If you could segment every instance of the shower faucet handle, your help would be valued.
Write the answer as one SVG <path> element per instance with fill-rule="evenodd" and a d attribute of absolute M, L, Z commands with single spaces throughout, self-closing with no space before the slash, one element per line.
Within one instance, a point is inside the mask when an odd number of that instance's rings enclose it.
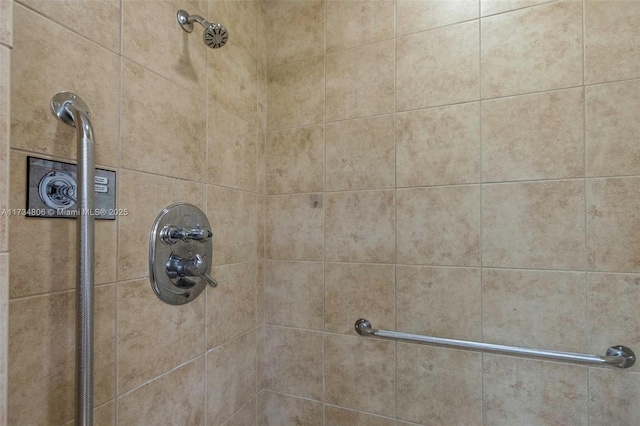
<path fill-rule="evenodd" d="M 212 232 L 205 228 L 201 228 L 199 224 L 194 228 L 179 228 L 175 226 L 167 225 L 160 231 L 160 238 L 163 243 L 170 245 L 174 244 L 179 241 L 195 241 L 204 242 L 213 236 Z"/>
<path fill-rule="evenodd" d="M 169 277 L 174 278 L 197 277 L 203 280 L 211 286 L 216 288 L 217 284 L 217 281 L 206 273 L 207 267 L 203 257 L 199 253 L 186 259 L 173 254 L 172 254 L 168 260 L 166 266 L 167 273 Z"/>

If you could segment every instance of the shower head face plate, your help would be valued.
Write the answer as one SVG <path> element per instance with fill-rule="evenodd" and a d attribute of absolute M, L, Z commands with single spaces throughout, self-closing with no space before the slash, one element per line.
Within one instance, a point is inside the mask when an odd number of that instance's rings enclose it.
<path fill-rule="evenodd" d="M 226 44 L 228 40 L 228 33 L 227 29 L 223 26 L 215 23 L 208 26 L 205 30 L 203 34 L 203 40 L 207 47 L 214 49 L 220 48 Z"/>

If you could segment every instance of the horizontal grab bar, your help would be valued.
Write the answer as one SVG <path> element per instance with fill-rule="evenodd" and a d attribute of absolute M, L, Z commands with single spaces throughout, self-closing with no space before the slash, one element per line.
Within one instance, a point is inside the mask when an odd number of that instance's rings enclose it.
<path fill-rule="evenodd" d="M 605 356 L 527 348 L 479 342 L 443 338 L 384 330 L 373 329 L 371 323 L 365 319 L 358 319 L 355 324 L 355 330 L 361 336 L 420 343 L 431 345 L 507 354 L 512 355 L 542 358 L 560 361 L 590 364 L 609 365 L 621 368 L 629 368 L 634 365 L 636 358 L 634 353 L 630 348 L 623 346 L 613 346 L 608 349 Z"/>

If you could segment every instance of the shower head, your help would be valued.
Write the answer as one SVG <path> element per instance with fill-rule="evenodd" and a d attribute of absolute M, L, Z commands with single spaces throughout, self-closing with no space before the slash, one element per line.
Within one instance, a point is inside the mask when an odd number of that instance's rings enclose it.
<path fill-rule="evenodd" d="M 226 28 L 220 24 L 210 22 L 198 15 L 189 15 L 189 13 L 183 10 L 179 10 L 177 13 L 177 19 L 183 30 L 189 33 L 193 31 L 193 23 L 197 22 L 205 28 L 203 35 L 203 40 L 207 47 L 215 49 L 224 46 L 228 40 L 228 32 Z"/>
<path fill-rule="evenodd" d="M 228 40 L 228 33 L 227 29 L 223 26 L 219 24 L 211 23 L 204 31 L 203 36 L 203 40 L 206 45 L 210 48 L 215 49 L 219 48 L 225 45 Z"/>

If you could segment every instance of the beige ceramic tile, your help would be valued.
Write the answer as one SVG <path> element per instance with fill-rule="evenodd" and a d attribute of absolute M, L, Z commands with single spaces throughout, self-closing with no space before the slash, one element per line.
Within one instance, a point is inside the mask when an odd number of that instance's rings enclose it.
<path fill-rule="evenodd" d="M 482 242 L 484 266 L 582 270 L 585 266 L 584 182 L 575 180 L 526 183 L 485 185 L 483 189 L 483 231 Z"/>
<path fill-rule="evenodd" d="M 258 398 L 258 426 L 275 426 L 297 424 L 308 426 L 323 426 L 323 404 L 318 402 L 279 394 L 267 391 L 260 394 Z"/>
<path fill-rule="evenodd" d="M 387 41 L 362 47 L 343 52 L 326 55 L 326 121 L 332 121 L 388 113 L 394 111 L 394 54 L 395 50 L 393 41 Z"/>
<path fill-rule="evenodd" d="M 640 319 L 637 314 L 637 308 L 640 301 L 640 275 L 618 274 L 597 274 L 589 273 L 589 351 L 598 354 L 604 354 L 611 345 L 624 345 L 635 349 L 640 347 Z M 637 365 L 633 371 L 639 371 Z"/>
<path fill-rule="evenodd" d="M 537 347 L 565 351 L 582 352 L 586 351 L 587 335 L 587 292 L 586 273 L 485 269 L 482 276 L 483 286 L 482 300 L 483 306 L 483 338 L 488 342 L 526 347 Z"/>
<path fill-rule="evenodd" d="M 640 218 L 637 213 L 640 202 L 640 178 L 610 178 L 608 179 L 588 179 L 587 184 L 587 241 L 588 265 L 590 270 L 625 272 L 635 272 L 640 271 L 640 242 L 637 237 L 637 230 L 640 226 Z"/>
<path fill-rule="evenodd" d="M 234 43 L 230 34 L 230 41 L 221 49 L 207 49 L 208 63 L 207 68 L 209 97 L 218 101 L 222 107 L 252 123 L 257 123 L 258 67 L 257 60 L 250 53 L 247 48 Z M 199 48 L 205 47 L 201 45 Z"/>
<path fill-rule="evenodd" d="M 76 265 L 76 220 L 52 220 L 18 215 L 9 217 L 9 246 L 14 254 L 10 259 L 10 298 L 19 297 L 75 288 L 76 267 L 66 267 L 66 265 Z M 101 221 L 96 221 L 95 244 L 95 283 L 100 284 L 116 281 L 116 239 L 117 221 Z M 11 176 L 9 196 L 9 207 L 13 209 L 25 209 L 27 181 L 27 161 L 25 153 L 13 150 L 11 154 Z M 34 258 L 43 260 L 34 262 Z"/>
<path fill-rule="evenodd" d="M 264 239 L 265 217 L 266 202 L 267 196 L 261 195 L 256 195 L 257 203 L 257 218 L 256 222 L 257 244 L 257 253 L 256 255 L 257 259 L 264 259 Z"/>
<path fill-rule="evenodd" d="M 333 406 L 325 405 L 325 423 L 334 426 L 395 426 L 395 421 L 392 419 L 371 415 L 360 412 L 345 409 Z"/>
<path fill-rule="evenodd" d="M 95 426 L 116 426 L 116 405 L 113 399 L 107 403 L 93 409 L 93 421 Z M 66 423 L 62 426 L 75 426 L 75 420 L 71 420 Z"/>
<path fill-rule="evenodd" d="M 323 400 L 323 334 L 319 332 L 265 325 L 265 346 L 264 385 L 266 389 L 287 394 L 318 400 Z"/>
<path fill-rule="evenodd" d="M 20 3 L 62 25 L 86 37 L 100 45 L 116 53 L 120 51 L 120 31 L 121 9 L 120 0 L 103 0 L 99 1 L 83 0 L 66 1 L 34 0 L 20 0 Z"/>
<path fill-rule="evenodd" d="M 397 18 L 397 32 L 399 36 L 457 23 L 473 19 L 478 18 L 479 14 L 479 2 L 475 0 L 398 0 L 396 8 Z"/>
<path fill-rule="evenodd" d="M 346 192 L 327 194 L 326 229 L 325 233 L 326 247 L 325 256 L 327 261 L 392 263 L 395 259 L 395 250 L 394 243 L 395 231 L 394 190 L 374 191 Z"/>
<path fill-rule="evenodd" d="M 322 54 L 324 50 L 325 6 L 324 1 L 275 1 L 269 3 L 265 8 L 266 15 L 267 47 L 268 64 L 271 66 L 302 59 Z"/>
<path fill-rule="evenodd" d="M 396 173 L 398 186 L 421 186 L 480 182 L 480 106 L 478 102 L 397 114 L 396 131 Z"/>
<path fill-rule="evenodd" d="M 5 46 L 12 47 L 12 37 L 13 27 L 12 18 L 13 0 L 0 0 L 0 44 L 4 44 Z"/>
<path fill-rule="evenodd" d="M 266 129 L 267 105 L 267 67 L 258 62 L 257 69 L 257 114 L 256 123 L 259 128 Z"/>
<path fill-rule="evenodd" d="M 394 187 L 395 173 L 394 115 L 388 115 L 379 117 L 367 118 L 331 123 L 326 125 L 326 180 L 327 190 L 352 190 L 386 188 Z"/>
<path fill-rule="evenodd" d="M 265 315 L 264 316 L 265 306 L 264 301 L 265 293 L 264 289 L 265 285 L 265 261 L 257 261 L 257 271 L 256 294 L 256 325 L 263 324 Z"/>
<path fill-rule="evenodd" d="M 9 100 L 10 86 L 10 50 L 4 46 L 0 46 L 0 195 L 0 209 L 5 209 L 9 208 L 9 187 L 10 165 L 9 161 L 10 143 L 10 135 L 9 131 L 10 123 L 10 104 Z M 3 214 L 0 218 L 0 252 L 8 251 L 8 216 Z"/>
<path fill-rule="evenodd" d="M 396 266 L 396 303 L 397 307 L 396 320 L 396 326 L 398 331 L 420 334 L 431 335 L 447 338 L 482 340 L 481 315 L 481 277 L 479 269 L 463 268 L 441 268 L 410 266 Z"/>
<path fill-rule="evenodd" d="M 118 284 L 118 394 L 126 392 L 162 373 L 166 372 L 204 352 L 205 318 L 205 302 L 203 297 L 199 297 L 191 303 L 180 306 L 169 306 L 161 301 L 151 290 L 148 280 L 139 280 Z"/>
<path fill-rule="evenodd" d="M 256 155 L 257 159 L 256 176 L 257 183 L 256 184 L 256 191 L 260 194 L 266 194 L 266 144 L 267 132 L 261 128 L 257 130 L 258 135 L 257 144 L 257 151 Z"/>
<path fill-rule="evenodd" d="M 204 425 L 204 357 L 201 357 L 131 392 L 126 394 L 118 399 L 118 426 L 135 426 L 145 424 Z"/>
<path fill-rule="evenodd" d="M 137 0 L 122 0 L 122 7 L 122 46 L 122 52 L 123 56 L 173 81 L 188 90 L 198 93 L 204 93 L 207 85 L 207 62 L 206 57 L 208 49 L 203 43 L 201 36 L 202 28 L 195 28 L 193 33 L 189 34 L 182 29 L 176 20 L 176 11 L 183 8 L 192 14 L 206 15 L 206 2 L 203 8 L 196 8 L 193 3 L 182 0 L 157 1 Z"/>
<path fill-rule="evenodd" d="M 272 259 L 323 260 L 323 231 L 324 213 L 322 199 L 322 195 L 318 194 L 314 195 L 303 194 L 301 195 L 280 195 L 267 197 L 267 202 L 265 214 L 265 259 Z"/>
<path fill-rule="evenodd" d="M 219 107 L 211 101 L 209 110 L 208 151 L 208 183 L 251 191 L 256 191 L 257 179 L 257 159 L 258 133 L 252 124 Z M 197 155 L 203 156 L 203 151 L 197 151 Z"/>
<path fill-rule="evenodd" d="M 119 217 L 119 243 L 118 280 L 125 280 L 148 276 L 148 242 L 150 229 L 155 219 L 163 208 L 178 202 L 185 202 L 193 204 L 204 210 L 205 192 L 205 186 L 201 184 L 121 169 L 118 175 L 119 186 L 118 201 L 118 207 L 128 209 L 128 215 Z M 213 217 L 209 215 L 210 222 Z M 218 231 L 215 227 L 213 232 Z"/>
<path fill-rule="evenodd" d="M 0 402 L 0 419 L 5 423 L 7 416 L 7 400 L 8 366 L 8 335 L 9 305 L 8 288 L 9 284 L 8 277 L 9 253 L 0 253 L 0 337 L 0 341 L 5 342 L 0 349 L 0 384 L 2 391 L 2 399 Z"/>
<path fill-rule="evenodd" d="M 582 44 L 582 3 L 574 0 L 563 0 L 488 18 L 482 20 L 482 97 L 487 98 L 511 95 L 576 86 L 582 84 L 583 59 Z"/>
<path fill-rule="evenodd" d="M 259 2 L 255 1 L 238 1 L 216 0 L 208 0 L 208 17 L 212 20 L 225 26 L 229 32 L 229 39 L 225 47 L 232 43 L 237 44 L 244 47 L 253 57 L 257 57 L 258 42 L 259 36 L 256 31 L 260 12 Z"/>
<path fill-rule="evenodd" d="M 589 425 L 594 426 L 621 425 L 629 425 L 640 424 L 640 410 L 635 397 L 640 391 L 640 374 L 621 370 L 591 368 L 589 372 Z"/>
<path fill-rule="evenodd" d="M 264 357 L 265 335 L 265 325 L 263 324 L 256 327 L 256 331 L 257 337 L 256 342 L 257 364 L 256 368 L 257 370 L 256 391 L 260 391 L 264 389 L 264 367 L 265 361 Z"/>
<path fill-rule="evenodd" d="M 11 114 L 11 147 L 68 158 L 76 158 L 76 144 L 75 129 L 56 119 L 51 112 L 50 102 L 53 95 L 62 90 L 74 92 L 86 102 L 92 113 L 92 122 L 95 135 L 95 160 L 98 165 L 116 166 L 118 162 L 119 88 L 120 61 L 117 55 L 26 9 L 16 3 L 14 10 L 14 47 L 11 60 Z M 42 42 L 42 34 L 46 34 L 46 43 Z"/>
<path fill-rule="evenodd" d="M 266 188 L 268 194 L 311 192 L 323 191 L 324 186 L 324 159 L 325 153 L 324 126 L 307 127 L 271 132 L 267 132 L 266 153 Z"/>
<path fill-rule="evenodd" d="M 323 330 L 324 312 L 324 285 L 323 264 L 319 262 L 303 262 L 265 261 L 265 285 L 264 294 L 265 312 L 265 323 L 317 330 Z"/>
<path fill-rule="evenodd" d="M 61 424 L 73 418 L 74 396 L 75 322 L 75 292 L 65 292 L 12 301 L 9 306 L 8 410 L 8 424 L 23 425 L 48 424 Z M 94 404 L 98 405 L 113 399 L 115 392 L 115 330 L 116 326 L 115 309 L 115 284 L 95 288 L 95 308 Z"/>
<path fill-rule="evenodd" d="M 399 343 L 397 349 L 398 399 L 398 418 L 427 425 L 462 425 L 469 426 L 482 424 L 482 353 L 471 352 Z"/>
<path fill-rule="evenodd" d="M 395 302 L 394 298 L 395 290 L 394 265 L 354 264 L 326 263 L 325 268 L 325 330 L 330 332 L 350 334 L 355 335 L 354 323 L 360 318 L 366 318 L 377 328 L 395 330 L 394 310 Z"/>
<path fill-rule="evenodd" d="M 397 224 L 396 239 L 398 263 L 465 266 L 480 266 L 480 186 L 456 186 L 432 188 L 399 190 L 396 196 Z"/>
<path fill-rule="evenodd" d="M 259 64 L 267 68 L 268 62 L 268 54 L 267 25 L 267 12 L 268 2 L 263 1 L 258 2 L 257 38 L 257 50 L 258 48 L 257 56 Z"/>
<path fill-rule="evenodd" d="M 205 182 L 206 157 L 204 154 L 206 141 L 206 110 L 202 108 L 203 100 L 161 77 L 130 61 L 123 59 L 122 76 L 122 108 L 120 165 L 126 168 L 194 181 Z"/>
<path fill-rule="evenodd" d="M 267 85 L 267 128 L 270 130 L 322 123 L 324 119 L 325 101 L 325 90 L 324 57 L 316 57 L 301 61 L 268 68 Z"/>
<path fill-rule="evenodd" d="M 256 425 L 257 419 L 257 409 L 256 405 L 257 401 L 255 397 L 240 409 L 230 418 L 222 426 L 249 426 Z"/>
<path fill-rule="evenodd" d="M 206 358 L 206 407 L 207 425 L 220 425 L 256 395 L 256 332 L 253 330 L 207 353 Z"/>
<path fill-rule="evenodd" d="M 587 386 L 587 368 L 583 366 L 485 354 L 483 354 L 484 425 L 502 425 L 506 426 L 547 424 L 552 425 L 587 425 L 587 407 L 588 403 Z"/>
<path fill-rule="evenodd" d="M 345 0 L 331 0 L 326 2 L 326 10 L 327 18 L 326 31 L 328 35 L 326 42 L 327 52 L 333 52 L 344 49 L 382 41 L 394 37 L 394 2 L 390 0 L 367 0 L 363 1 Z"/>
<path fill-rule="evenodd" d="M 216 288 L 207 287 L 206 307 L 207 349 L 210 349 L 227 341 L 254 327 L 256 320 L 256 261 L 236 264 L 213 267 L 211 273 L 218 283 Z"/>
<path fill-rule="evenodd" d="M 584 175 L 584 166 L 583 117 L 584 109 L 582 88 L 558 91 L 485 101 L 482 106 L 482 158 L 483 181 L 507 181 L 548 179 L 578 177 Z"/>
<path fill-rule="evenodd" d="M 395 371 L 395 342 L 369 340 L 354 336 L 343 336 L 328 334 L 325 337 L 324 355 L 325 381 L 325 402 L 371 413 L 387 416 L 395 415 L 396 386 Z M 362 374 L 366 371 L 375 371 L 375 374 Z"/>
<path fill-rule="evenodd" d="M 623 1 L 625 0 L 611 1 L 586 0 L 585 5 L 585 79 L 587 84 L 640 77 L 640 57 L 638 53 L 640 49 L 640 4 L 637 0 Z"/>
<path fill-rule="evenodd" d="M 397 39 L 396 66 L 396 111 L 471 101 L 479 99 L 479 25 L 476 21 L 403 37 Z"/>
<path fill-rule="evenodd" d="M 481 15 L 484 16 L 506 12 L 536 5 L 549 2 L 554 0 L 480 0 L 481 6 Z"/>
<path fill-rule="evenodd" d="M 207 214 L 213 233 L 213 257 L 212 261 L 214 265 L 242 262 L 256 259 L 257 251 L 257 195 L 250 193 L 213 186 L 207 186 L 207 201 L 208 205 Z"/>
<path fill-rule="evenodd" d="M 640 174 L 640 148 L 637 142 L 640 138 L 640 80 L 586 87 L 586 130 L 587 152 L 587 176 L 606 176 Z"/>

